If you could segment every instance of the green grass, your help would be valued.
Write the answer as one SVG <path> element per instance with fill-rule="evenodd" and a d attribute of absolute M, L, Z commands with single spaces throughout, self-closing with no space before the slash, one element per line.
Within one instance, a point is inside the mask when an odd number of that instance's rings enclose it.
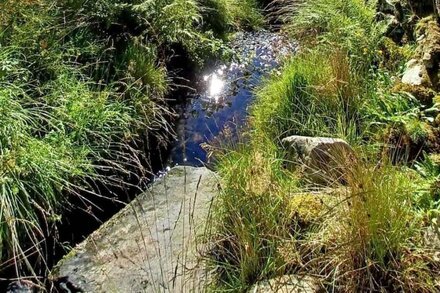
<path fill-rule="evenodd" d="M 213 221 L 215 229 L 212 237 L 215 243 L 212 263 L 219 273 L 216 281 L 218 291 L 244 292 L 260 280 L 286 274 L 296 273 L 317 276 L 326 289 L 346 292 L 396 290 L 427 292 L 438 290 L 434 281 L 440 267 L 434 257 L 432 245 L 423 241 L 438 213 L 437 176 L 436 169 L 439 164 L 427 159 L 414 170 L 414 160 L 431 139 L 435 129 L 435 108 L 427 108 L 411 95 L 395 87 L 395 81 L 400 77 L 402 66 L 412 55 L 411 44 L 401 47 L 392 44 L 383 35 L 384 24 L 376 22 L 374 1 L 368 4 L 360 0 L 314 0 L 306 2 L 289 15 L 283 8 L 284 30 L 301 42 L 301 52 L 285 61 L 281 69 L 264 80 L 256 90 L 256 100 L 250 111 L 249 129 L 237 145 L 215 147 L 218 169 L 223 181 L 223 191 L 217 203 Z M 331 174 L 321 174 L 331 182 L 332 191 L 326 196 L 327 187 L 304 178 L 300 168 L 285 168 L 291 158 L 287 158 L 280 140 L 290 135 L 321 136 L 343 138 L 353 146 L 357 158 L 345 167 L 342 183 L 336 185 Z M 313 195 L 312 191 L 317 191 L 322 195 Z M 315 209 L 323 212 L 314 214 Z"/>
<path fill-rule="evenodd" d="M 257 281 L 274 276 L 278 270 L 282 270 L 282 257 L 277 250 L 289 236 L 289 229 L 290 225 L 288 203 L 285 191 L 296 190 L 296 182 L 292 182 L 285 172 L 278 166 L 283 162 L 276 159 L 276 146 L 268 141 L 255 141 L 250 144 L 241 142 L 234 147 L 223 145 L 219 171 L 225 187 L 214 206 L 215 222 L 211 223 L 216 231 L 211 240 L 215 243 L 213 251 L 213 265 L 219 268 L 220 277 L 216 285 L 218 291 L 244 292 Z M 264 145 L 265 151 L 260 151 Z"/>
<path fill-rule="evenodd" d="M 337 254 L 342 253 L 341 262 L 349 265 L 342 270 L 357 272 L 346 281 L 354 288 L 370 287 L 388 271 L 392 269 L 394 263 L 398 263 L 407 249 L 412 245 L 411 240 L 414 240 L 419 219 L 413 211 L 413 197 L 417 189 L 416 185 L 412 183 L 413 178 L 409 175 L 385 163 L 381 166 L 371 166 L 360 164 L 351 169 L 348 176 L 348 184 L 349 192 L 347 200 L 347 206 L 341 212 L 341 223 L 342 229 L 341 238 L 338 243 L 347 243 L 345 247 L 333 253 Z M 375 284 L 371 289 L 377 289 Z M 343 284 L 344 280 L 338 280 Z M 386 284 L 380 284 L 377 288 Z"/>
<path fill-rule="evenodd" d="M 251 29 L 255 29 L 261 27 L 264 23 L 264 19 L 260 9 L 261 4 L 256 0 L 245 0 L 241 1 L 227 0 L 202 0 L 201 3 L 205 7 L 202 13 L 206 15 L 206 24 L 208 28 L 212 29 L 214 33 L 220 36 L 224 36 L 234 28 Z"/>
<path fill-rule="evenodd" d="M 265 81 L 257 93 L 257 103 L 251 115 L 256 129 L 273 139 L 279 141 L 283 138 L 293 134 L 311 136 L 333 136 L 348 138 L 355 125 L 349 125 L 356 122 L 356 118 L 352 112 L 357 108 L 358 96 L 347 96 L 351 86 L 351 81 L 346 81 L 336 77 L 332 67 L 332 60 L 326 51 L 322 52 L 318 51 L 300 54 L 287 62 L 282 69 L 280 76 L 274 76 Z M 335 53 L 335 57 L 340 61 L 340 56 Z M 348 63 L 346 68 L 340 70 L 348 70 Z M 320 70 L 315 70 L 317 66 Z M 345 103 L 345 107 L 340 106 Z"/>
<path fill-rule="evenodd" d="M 138 165 L 142 153 L 131 146 L 140 144 L 143 137 L 153 135 L 162 144 L 167 136 L 169 108 L 165 99 L 173 82 L 166 68 L 175 49 L 182 50 L 193 62 L 202 64 L 208 58 L 229 54 L 229 50 L 219 37 L 240 27 L 255 27 L 262 24 L 262 17 L 255 1 L 225 1 L 165 0 L 151 1 L 129 0 L 124 1 L 108 0 L 95 1 L 73 0 L 66 1 L 32 0 L 27 1 L 5 0 L 0 5 L 0 223 L 0 268 L 15 266 L 17 275 L 34 274 L 45 269 L 45 235 L 53 233 L 53 227 L 60 224 L 63 208 L 72 196 L 92 195 L 97 192 L 91 182 L 107 185 L 122 184 L 131 172 L 149 172 L 149 167 Z M 36 263 L 30 263 L 30 255 L 39 255 Z M 110 170 L 115 177 L 105 176 Z M 223 9 L 211 13 L 216 6 Z M 221 31 L 214 31 L 214 26 L 219 26 Z M 86 203 L 94 198 L 83 198 Z"/>

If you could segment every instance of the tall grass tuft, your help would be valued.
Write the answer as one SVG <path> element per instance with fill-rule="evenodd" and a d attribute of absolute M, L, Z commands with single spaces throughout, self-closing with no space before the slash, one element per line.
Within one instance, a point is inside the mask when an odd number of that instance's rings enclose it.
<path fill-rule="evenodd" d="M 371 65 L 380 61 L 380 56 L 378 52 L 380 45 L 383 41 L 384 23 L 374 21 L 376 12 L 375 9 L 375 1 L 366 2 L 362 0 L 345 1 L 339 0 L 313 0 L 311 1 L 305 1 L 297 12 L 288 21 L 287 29 L 293 35 L 303 40 L 307 40 L 322 44 L 326 44 L 330 46 L 337 46 L 350 54 L 350 62 L 357 67 L 360 72 L 367 73 Z"/>
<path fill-rule="evenodd" d="M 360 91 L 356 80 L 350 78 L 351 69 L 346 60 L 346 55 L 340 51 L 330 53 L 325 50 L 324 52 L 314 51 L 299 54 L 287 62 L 283 67 L 279 76 L 274 75 L 265 81 L 257 92 L 257 103 L 252 113 L 252 120 L 257 130 L 277 141 L 289 135 L 324 136 L 333 136 L 346 139 L 351 142 L 357 142 L 357 135 L 361 130 L 358 122 L 357 111 L 360 107 Z M 331 66 L 337 63 L 338 67 Z M 315 70 L 318 66 L 321 70 Z"/>
<path fill-rule="evenodd" d="M 282 271 L 283 262 L 279 249 L 285 239 L 290 237 L 290 224 L 288 199 L 285 192 L 295 189 L 296 182 L 290 182 L 288 176 L 278 167 L 282 162 L 274 157 L 275 146 L 267 141 L 261 141 L 261 145 L 256 146 L 256 141 L 250 144 L 241 141 L 232 149 L 227 146 L 222 146 L 222 154 L 218 169 L 222 179 L 222 185 L 225 187 L 214 205 L 214 222 L 210 223 L 215 231 L 212 240 L 214 244 L 212 250 L 212 265 L 217 268 L 220 275 L 215 285 L 220 290 L 240 292 L 246 292 L 255 282 L 275 276 L 278 271 Z M 260 151 L 262 146 L 266 148 L 265 152 Z"/>
<path fill-rule="evenodd" d="M 411 177 L 386 164 L 382 166 L 370 167 L 361 164 L 353 166 L 349 172 L 347 185 L 349 189 L 346 210 L 341 211 L 343 235 L 346 239 L 340 243 L 347 243 L 346 247 L 341 247 L 340 252 L 347 255 L 342 256 L 343 261 L 348 262 L 348 266 L 344 270 L 349 272 L 349 282 L 353 288 L 363 288 L 368 287 L 373 290 L 385 285 L 382 279 L 387 272 L 401 260 L 406 249 L 410 247 L 417 231 L 417 219 L 414 215 L 413 204 L 413 197 L 416 191 L 416 187 L 411 181 Z"/>

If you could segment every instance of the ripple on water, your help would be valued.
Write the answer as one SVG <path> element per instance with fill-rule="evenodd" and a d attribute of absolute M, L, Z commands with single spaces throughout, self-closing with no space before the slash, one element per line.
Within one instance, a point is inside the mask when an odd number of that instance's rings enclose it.
<path fill-rule="evenodd" d="M 291 43 L 284 37 L 276 33 L 262 31 L 250 33 L 238 33 L 232 44 L 237 53 L 238 59 L 228 64 L 220 64 L 203 75 L 198 82 L 198 90 L 196 94 L 190 96 L 182 110 L 176 126 L 177 138 L 172 147 L 168 163 L 169 166 L 182 165 L 200 166 L 205 164 L 207 160 L 207 155 L 201 144 L 208 142 L 213 139 L 227 126 L 240 127 L 245 123 L 248 112 L 248 107 L 253 99 L 252 89 L 260 82 L 262 76 L 278 66 L 281 59 L 285 56 L 296 52 L 296 44 Z"/>

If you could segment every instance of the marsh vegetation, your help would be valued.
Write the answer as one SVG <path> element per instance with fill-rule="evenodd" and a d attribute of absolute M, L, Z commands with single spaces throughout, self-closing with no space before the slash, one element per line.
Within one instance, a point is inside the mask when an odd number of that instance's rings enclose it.
<path fill-rule="evenodd" d="M 437 7 L 429 1 L 295 0 L 258 1 L 254 0 L 101 0 L 97 1 L 5 0 L 0 5 L 0 271 L 18 277 L 25 276 L 42 287 L 52 266 L 54 245 L 67 252 L 74 243 L 60 243 L 60 232 L 66 224 L 66 210 L 79 209 L 92 218 L 104 208 L 102 201 L 122 203 L 129 201 L 120 194 L 129 189 L 139 193 L 153 174 L 154 160 L 175 136 L 176 113 L 172 107 L 174 90 L 187 86 L 185 72 L 198 70 L 211 60 L 228 60 L 236 54 L 230 44 L 236 32 L 275 25 L 279 38 L 299 45 L 276 61 L 279 66 L 263 77 L 250 96 L 247 87 L 246 109 L 236 109 L 249 116 L 236 127 L 228 122 L 221 133 L 210 133 L 210 143 L 202 150 L 221 179 L 221 193 L 214 201 L 203 239 L 209 248 L 205 259 L 215 274 L 208 291 L 245 292 L 262 281 L 287 275 L 309 277 L 320 289 L 335 292 L 437 292 L 440 288 L 440 107 L 439 90 L 440 30 Z M 291 154 L 283 139 L 294 135 L 313 138 L 323 137 L 342 140 L 350 144 L 350 155 L 333 156 L 329 166 L 315 170 Z"/>
<path fill-rule="evenodd" d="M 420 55 L 420 46 L 412 40 L 427 38 L 426 24 L 434 20 L 434 12 L 417 16 L 410 1 L 394 1 L 383 14 L 384 1 L 341 0 L 310 0 L 299 3 L 292 1 L 278 1 L 284 5 L 278 16 L 283 22 L 281 30 L 300 43 L 299 53 L 285 60 L 281 69 L 270 76 L 255 90 L 256 100 L 251 109 L 248 129 L 243 131 L 240 142 L 214 141 L 217 167 L 223 181 L 223 190 L 217 201 L 212 224 L 216 229 L 212 236 L 211 263 L 218 272 L 216 287 L 219 291 L 244 292 L 259 282 L 285 275 L 312 276 L 318 287 L 331 292 L 397 292 L 434 292 L 439 290 L 438 231 L 439 214 L 437 146 L 438 135 L 436 118 L 440 111 L 435 97 L 436 86 L 403 85 L 401 79 L 408 61 Z M 308 176 L 302 162 L 288 156 L 282 140 L 291 135 L 340 138 L 350 143 L 356 157 L 344 161 L 342 172 L 331 168 L 320 170 L 320 181 Z M 401 13 L 402 33 L 398 42 L 391 39 L 388 14 Z M 427 100 L 423 94 L 430 91 Z"/>

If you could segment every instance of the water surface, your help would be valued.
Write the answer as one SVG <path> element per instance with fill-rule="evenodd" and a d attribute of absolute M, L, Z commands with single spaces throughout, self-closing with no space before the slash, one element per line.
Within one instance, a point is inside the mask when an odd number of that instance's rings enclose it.
<path fill-rule="evenodd" d="M 167 168 L 177 165 L 203 166 L 207 161 L 207 154 L 202 145 L 212 140 L 227 126 L 233 125 L 234 129 L 245 124 L 249 108 L 254 98 L 253 90 L 258 85 L 262 78 L 277 67 L 284 56 L 295 53 L 296 46 L 288 42 L 287 39 L 278 34 L 266 31 L 239 33 L 231 44 L 238 55 L 234 61 L 228 64 L 220 64 L 202 74 L 196 84 L 196 92 L 188 97 L 185 102 L 178 107 L 179 118 L 176 124 L 176 140 L 172 143 L 171 152 L 167 164 Z"/>

